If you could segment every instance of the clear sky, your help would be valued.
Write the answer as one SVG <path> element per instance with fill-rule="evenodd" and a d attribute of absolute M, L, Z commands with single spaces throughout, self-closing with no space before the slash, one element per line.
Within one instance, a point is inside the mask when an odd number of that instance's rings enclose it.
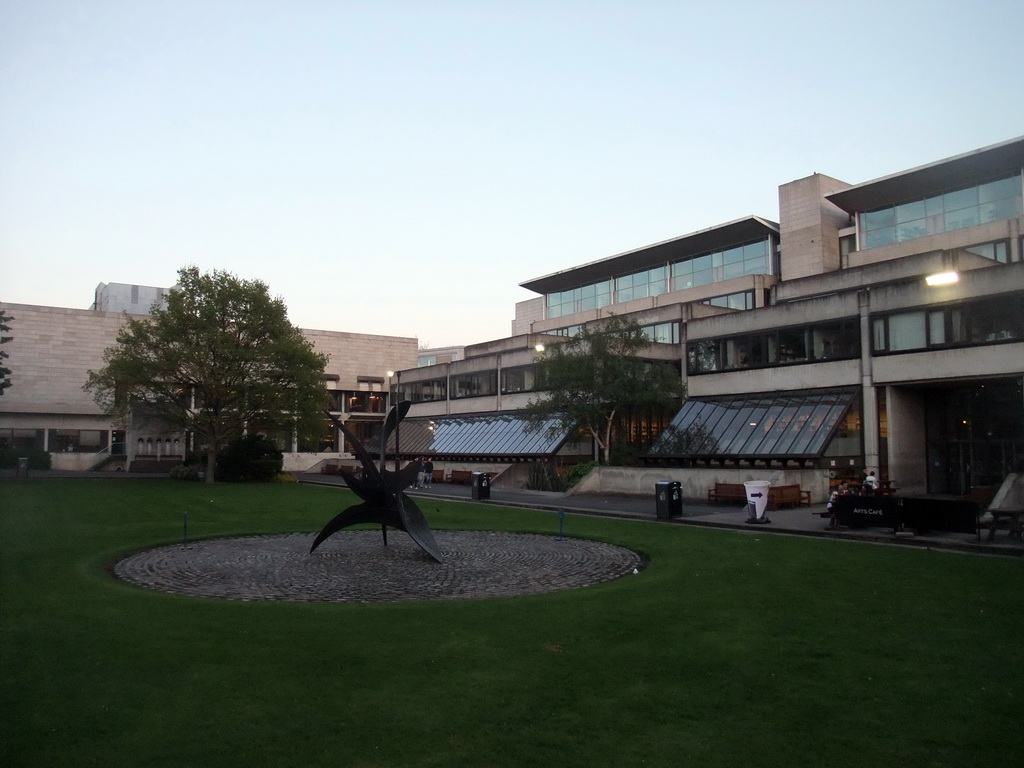
<path fill-rule="evenodd" d="M 1020 0 L 818 2 L 606 0 L 349 1 L 343 0 L 0 0 L 0 300 L 87 309 L 98 282 L 172 286 L 178 267 L 191 264 L 265 281 L 300 327 L 418 337 L 422 347 L 472 343 L 508 336 L 516 302 L 533 297 L 519 282 L 753 214 L 777 221 L 777 186 L 818 171 L 854 184 L 1023 135 L 1024 5 Z"/>

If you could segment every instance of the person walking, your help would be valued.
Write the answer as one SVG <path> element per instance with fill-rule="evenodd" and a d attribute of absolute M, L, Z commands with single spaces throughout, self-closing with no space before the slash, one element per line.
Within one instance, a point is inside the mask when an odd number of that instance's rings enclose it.
<path fill-rule="evenodd" d="M 417 489 L 424 487 L 425 477 L 424 465 L 422 457 L 418 457 L 417 460 L 418 468 L 414 488 Z"/>
<path fill-rule="evenodd" d="M 424 465 L 424 470 L 423 477 L 424 487 L 428 488 L 432 487 L 433 461 L 427 458 Z"/>

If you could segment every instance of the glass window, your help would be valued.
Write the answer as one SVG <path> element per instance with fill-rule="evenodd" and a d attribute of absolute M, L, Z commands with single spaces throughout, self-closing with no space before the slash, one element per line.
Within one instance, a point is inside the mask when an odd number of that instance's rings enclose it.
<path fill-rule="evenodd" d="M 743 264 L 743 274 L 747 275 L 762 274 L 771 274 L 767 266 L 767 260 L 765 256 L 759 257 L 745 260 Z"/>
<path fill-rule="evenodd" d="M 747 368 L 750 362 L 750 350 L 749 339 L 742 337 L 735 339 L 728 339 L 725 343 L 725 368 L 730 369 Z"/>
<path fill-rule="evenodd" d="M 730 264 L 742 262 L 744 258 L 742 246 L 723 251 L 722 258 L 723 256 L 723 264 Z"/>
<path fill-rule="evenodd" d="M 451 377 L 452 399 L 460 398 L 493 395 L 497 392 L 497 370 L 486 371 L 456 375 Z"/>
<path fill-rule="evenodd" d="M 979 212 L 977 207 L 971 207 L 952 211 L 947 211 L 944 219 L 944 223 L 946 231 L 951 231 L 972 226 L 976 226 L 979 222 Z"/>
<path fill-rule="evenodd" d="M 928 232 L 925 219 L 920 219 L 898 225 L 896 228 L 896 237 L 897 241 L 902 242 L 915 239 L 926 236 Z"/>
<path fill-rule="evenodd" d="M 943 208 L 946 212 L 978 205 L 978 187 L 974 187 L 947 193 L 943 195 Z"/>
<path fill-rule="evenodd" d="M 722 278 L 726 280 L 743 276 L 744 272 L 744 262 L 740 261 L 735 262 L 724 265 Z"/>
<path fill-rule="evenodd" d="M 896 242 L 896 231 L 895 227 L 888 227 L 879 229 L 867 231 L 865 235 L 866 248 L 870 248 L 879 247 Z"/>
<path fill-rule="evenodd" d="M 534 366 L 524 366 L 515 368 L 503 369 L 501 373 L 502 378 L 501 393 L 514 393 L 532 391 L 535 386 L 535 370 Z"/>
<path fill-rule="evenodd" d="M 880 318 L 873 321 L 873 348 L 877 351 L 887 350 L 885 328 L 886 330 L 886 322 L 884 318 Z"/>
<path fill-rule="evenodd" d="M 926 346 L 925 317 L 925 312 L 915 312 L 889 316 L 888 323 L 889 338 L 889 349 L 893 351 L 917 349 L 921 349 Z"/>
<path fill-rule="evenodd" d="M 895 207 L 895 219 L 896 223 L 904 223 L 925 218 L 925 204 L 924 200 L 903 204 Z"/>
<path fill-rule="evenodd" d="M 938 345 L 945 344 L 946 340 L 945 331 L 945 313 L 941 310 L 936 311 L 932 311 L 928 313 L 929 327 L 929 344 L 934 345 Z"/>
<path fill-rule="evenodd" d="M 714 340 L 708 339 L 689 342 L 687 345 L 688 369 L 690 373 L 704 373 L 719 370 L 718 349 L 718 343 Z"/>
<path fill-rule="evenodd" d="M 105 449 L 107 445 L 107 432 L 103 430 L 77 430 L 49 429 L 48 448 L 50 452 L 84 452 L 93 453 Z"/>
<path fill-rule="evenodd" d="M 662 343 L 679 344 L 679 321 L 658 324 L 641 327 L 641 330 L 648 339 L 655 343 Z"/>
<path fill-rule="evenodd" d="M 807 359 L 806 334 L 803 328 L 780 330 L 778 336 L 778 362 L 785 363 L 803 361 Z"/>
<path fill-rule="evenodd" d="M 965 248 L 966 251 L 996 261 L 1003 263 L 1007 263 L 1008 259 L 1008 245 L 1007 241 L 998 241 L 1000 242 L 989 243 L 972 246 Z"/>
<path fill-rule="evenodd" d="M 928 235 L 975 226 L 981 223 L 1016 217 L 1024 211 L 1024 197 L 1021 190 L 1021 175 L 1010 177 L 930 197 L 923 200 L 909 201 L 891 207 L 861 213 L 859 217 L 864 247 L 877 247 L 895 242 L 914 239 Z"/>
<path fill-rule="evenodd" d="M 894 226 L 896 222 L 895 210 L 892 208 L 887 208 L 876 211 L 868 212 L 861 215 L 861 226 L 866 231 L 873 231 Z"/>
<path fill-rule="evenodd" d="M 1021 195 L 1020 177 L 1011 177 L 980 185 L 978 188 L 978 198 L 980 203 L 985 203 L 1018 197 L 1022 196 Z"/>
<path fill-rule="evenodd" d="M 763 240 L 748 244 L 743 247 L 744 259 L 765 258 L 768 252 L 768 240 Z"/>
<path fill-rule="evenodd" d="M 693 283 L 694 287 L 697 287 L 711 284 L 714 280 L 714 273 L 712 269 L 705 269 L 707 270 L 696 271 L 695 269 L 693 276 Z"/>
<path fill-rule="evenodd" d="M 1020 204 L 1021 198 L 1017 198 L 985 203 L 979 205 L 979 220 L 984 223 L 1020 216 Z"/>

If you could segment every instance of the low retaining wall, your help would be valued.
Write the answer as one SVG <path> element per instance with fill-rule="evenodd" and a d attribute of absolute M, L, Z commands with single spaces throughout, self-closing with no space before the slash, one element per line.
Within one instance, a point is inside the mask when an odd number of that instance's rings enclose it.
<path fill-rule="evenodd" d="M 809 469 L 763 470 L 742 468 L 659 468 L 637 467 L 597 467 L 569 491 L 569 495 L 602 494 L 616 494 L 654 497 L 655 483 L 662 481 L 679 481 L 684 499 L 707 503 L 707 490 L 717 482 L 740 483 L 750 480 L 770 481 L 774 485 L 800 484 L 802 490 L 810 491 L 812 504 L 826 503 L 829 493 L 829 476 L 827 470 Z"/>

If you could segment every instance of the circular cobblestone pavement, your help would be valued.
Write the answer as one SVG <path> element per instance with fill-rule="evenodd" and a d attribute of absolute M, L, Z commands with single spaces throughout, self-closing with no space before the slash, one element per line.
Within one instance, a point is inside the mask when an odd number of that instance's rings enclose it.
<path fill-rule="evenodd" d="M 446 562 L 438 564 L 401 531 L 390 531 L 386 548 L 379 531 L 361 530 L 340 532 L 323 543 L 313 554 L 308 553 L 315 534 L 268 535 L 205 540 L 143 551 L 118 562 L 113 571 L 120 579 L 152 589 L 196 596 L 234 599 L 315 602 L 393 602 L 413 600 L 448 600 L 533 594 L 587 586 L 618 578 L 642 567 L 641 557 L 629 550 L 600 542 L 546 535 L 464 531 L 433 531 Z"/>

